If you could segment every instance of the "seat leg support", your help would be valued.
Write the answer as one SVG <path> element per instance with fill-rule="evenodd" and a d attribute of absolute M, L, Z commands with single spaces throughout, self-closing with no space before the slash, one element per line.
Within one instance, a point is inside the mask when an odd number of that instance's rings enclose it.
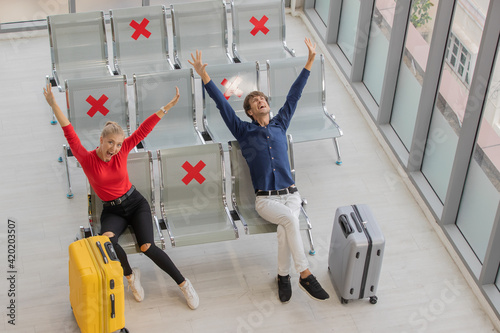
<path fill-rule="evenodd" d="M 46 85 L 50 85 L 50 87 L 55 86 L 55 81 L 52 77 L 52 80 L 47 74 L 46 79 Z M 52 114 L 52 120 L 50 121 L 51 125 L 55 125 L 57 124 L 57 120 L 53 111 L 52 108 L 49 107 Z"/>
<path fill-rule="evenodd" d="M 310 246 L 310 249 L 309 254 L 312 256 L 316 254 L 316 252 L 314 248 L 314 245 L 312 237 L 311 229 L 307 229 L 306 231 L 308 238 Z"/>
<path fill-rule="evenodd" d="M 70 177 L 68 163 L 68 154 L 67 145 L 63 145 L 63 159 L 66 171 L 67 178 L 67 182 L 68 190 L 67 195 L 66 195 L 68 199 L 72 199 L 74 196 L 72 192 Z"/>
<path fill-rule="evenodd" d="M 342 163 L 340 151 L 338 140 L 338 138 L 333 138 L 334 143 L 337 155 L 337 159 L 336 163 L 337 165 L 341 165 Z"/>
<path fill-rule="evenodd" d="M 50 122 L 51 125 L 55 125 L 57 124 L 57 120 L 54 113 L 52 111 L 52 120 Z"/>

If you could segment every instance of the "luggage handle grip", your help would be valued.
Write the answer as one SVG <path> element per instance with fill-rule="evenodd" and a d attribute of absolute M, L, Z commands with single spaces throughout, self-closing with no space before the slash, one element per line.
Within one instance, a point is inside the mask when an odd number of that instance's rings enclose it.
<path fill-rule="evenodd" d="M 351 226 L 349 223 L 347 216 L 344 214 L 342 214 L 339 218 L 339 223 L 343 233 L 346 238 L 349 234 L 353 233 L 353 231 Z"/>
<path fill-rule="evenodd" d="M 106 249 L 106 251 L 110 259 L 111 260 L 115 261 L 119 261 L 119 260 L 115 251 L 112 243 L 110 242 L 106 242 L 104 245 Z"/>
<path fill-rule="evenodd" d="M 104 252 L 104 251 L 100 242 L 101 241 L 97 241 L 96 244 L 100 251 L 103 258 L 104 263 L 106 264 L 108 263 L 108 259 L 105 253 Z"/>

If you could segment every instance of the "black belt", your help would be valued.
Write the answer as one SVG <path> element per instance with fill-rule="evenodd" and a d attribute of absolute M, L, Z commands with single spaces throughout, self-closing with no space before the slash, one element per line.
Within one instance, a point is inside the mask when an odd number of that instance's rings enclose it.
<path fill-rule="evenodd" d="M 256 196 L 266 196 L 281 195 L 292 194 L 298 191 L 298 188 L 295 186 L 291 186 L 289 187 L 284 189 L 278 190 L 269 190 L 271 191 L 257 190 L 256 192 Z"/>
<path fill-rule="evenodd" d="M 111 201 L 102 201 L 104 207 L 105 206 L 112 206 L 119 205 L 124 201 L 134 192 L 135 188 L 135 187 L 133 184 L 132 187 L 122 196 L 121 197 Z"/>

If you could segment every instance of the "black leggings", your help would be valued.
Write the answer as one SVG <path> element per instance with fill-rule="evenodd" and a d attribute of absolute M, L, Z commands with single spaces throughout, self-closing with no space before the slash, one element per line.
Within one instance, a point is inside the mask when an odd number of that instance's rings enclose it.
<path fill-rule="evenodd" d="M 101 234 L 107 232 L 111 232 L 115 235 L 110 238 L 124 271 L 125 277 L 133 273 L 129 263 L 125 252 L 118 242 L 119 237 L 129 225 L 133 228 L 139 247 L 145 244 L 149 243 L 151 247 L 143 253 L 147 256 L 159 267 L 172 277 L 177 284 L 181 284 L 185 279 L 167 254 L 155 245 L 153 233 L 151 210 L 148 202 L 136 189 L 125 201 L 119 205 L 111 206 L 105 206 L 101 215 Z"/>

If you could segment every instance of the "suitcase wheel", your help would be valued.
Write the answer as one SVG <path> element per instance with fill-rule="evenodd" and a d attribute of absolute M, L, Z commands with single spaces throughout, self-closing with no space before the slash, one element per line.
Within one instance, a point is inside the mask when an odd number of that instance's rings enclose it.
<path fill-rule="evenodd" d="M 120 330 L 120 333 L 129 333 L 129 330 L 124 327 L 124 328 Z"/>
<path fill-rule="evenodd" d="M 341 304 L 348 304 L 348 300 L 342 297 L 341 298 Z"/>
<path fill-rule="evenodd" d="M 377 296 L 373 296 L 371 297 L 370 298 L 370 303 L 372 304 L 376 304 L 378 300 Z"/>

